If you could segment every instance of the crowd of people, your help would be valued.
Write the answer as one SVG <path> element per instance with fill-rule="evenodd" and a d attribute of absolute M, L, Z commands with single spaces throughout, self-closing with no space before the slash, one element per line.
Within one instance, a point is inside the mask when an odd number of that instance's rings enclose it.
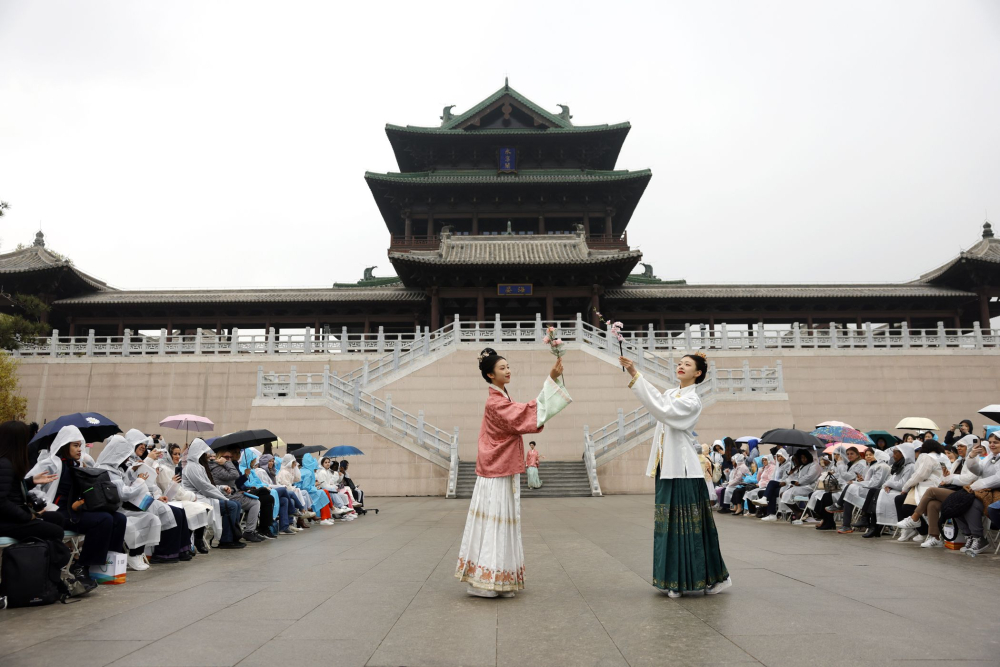
<path fill-rule="evenodd" d="M 753 439 L 738 444 L 729 437 L 701 447 L 700 461 L 717 513 L 755 517 L 767 523 L 785 519 L 796 525 L 844 534 L 859 532 L 868 540 L 890 534 L 899 542 L 913 542 L 926 549 L 945 546 L 973 555 L 997 548 L 987 538 L 987 529 L 1000 529 L 1000 430 L 984 429 L 983 438 L 974 434 L 971 420 L 962 420 L 946 433 L 942 441 L 931 431 L 895 437 L 886 435 L 874 438 L 874 446 L 843 444 L 833 446 L 829 454 L 806 447 L 769 447 Z"/>
<path fill-rule="evenodd" d="M 364 512 L 364 492 L 349 478 L 349 462 L 303 454 L 301 461 L 289 453 L 278 459 L 263 448 L 213 450 L 201 437 L 182 447 L 134 429 L 108 438 L 96 459 L 88 454 L 86 440 L 77 426 L 63 426 L 48 447 L 32 453 L 29 443 L 38 427 L 18 421 L 0 423 L 0 536 L 19 541 L 36 538 L 49 542 L 56 553 L 70 553 L 65 546 L 65 530 L 83 538 L 74 558 L 63 571 L 69 590 L 89 592 L 98 586 L 90 571 L 114 561 L 113 552 L 124 554 L 128 570 L 145 570 L 152 566 L 187 562 L 214 549 L 233 549 L 297 534 L 314 526 L 332 526 L 337 521 L 351 521 Z M 114 488 L 118 507 L 108 510 L 108 498 L 93 495 L 105 478 Z M 98 480 L 92 485 L 80 481 Z"/>

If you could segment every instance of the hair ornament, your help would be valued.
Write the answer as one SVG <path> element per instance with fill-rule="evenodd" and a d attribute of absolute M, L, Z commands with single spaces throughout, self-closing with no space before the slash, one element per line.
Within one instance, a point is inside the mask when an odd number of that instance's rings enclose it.
<path fill-rule="evenodd" d="M 707 356 L 705 352 L 700 350 L 696 352 L 695 351 L 695 355 L 703 359 L 703 360 L 707 360 Z"/>

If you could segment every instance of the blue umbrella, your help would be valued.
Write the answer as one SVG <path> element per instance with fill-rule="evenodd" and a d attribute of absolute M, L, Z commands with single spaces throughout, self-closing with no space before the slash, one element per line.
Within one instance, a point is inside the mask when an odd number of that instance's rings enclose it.
<path fill-rule="evenodd" d="M 110 419 L 98 413 L 92 412 L 84 412 L 65 415 L 47 423 L 42 427 L 29 444 L 41 449 L 47 447 L 51 444 L 62 427 L 71 425 L 78 427 L 87 442 L 98 442 L 121 431 L 120 427 Z"/>
<path fill-rule="evenodd" d="M 351 446 L 338 446 L 330 449 L 323 455 L 326 457 L 338 457 L 354 455 L 364 455 L 364 453 L 358 448 Z"/>

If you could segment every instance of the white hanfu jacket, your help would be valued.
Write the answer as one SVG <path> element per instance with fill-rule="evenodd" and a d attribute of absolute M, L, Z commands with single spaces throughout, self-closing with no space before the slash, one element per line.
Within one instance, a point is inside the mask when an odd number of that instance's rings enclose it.
<path fill-rule="evenodd" d="M 653 437 L 646 475 L 655 478 L 657 465 L 660 465 L 660 479 L 671 479 L 684 478 L 703 479 L 703 471 L 695 448 L 696 438 L 693 431 L 702 410 L 702 404 L 694 384 L 685 388 L 672 388 L 663 394 L 638 373 L 629 385 L 638 399 L 657 422 Z"/>

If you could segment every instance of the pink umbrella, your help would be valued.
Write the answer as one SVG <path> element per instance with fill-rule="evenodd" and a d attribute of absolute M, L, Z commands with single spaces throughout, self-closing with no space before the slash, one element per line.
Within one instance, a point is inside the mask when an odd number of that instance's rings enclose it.
<path fill-rule="evenodd" d="M 862 454 L 869 448 L 863 445 L 839 442 L 834 442 L 826 447 L 823 453 L 826 454 L 832 453 L 834 449 L 840 446 L 843 446 L 847 448 L 854 448 L 858 450 Z"/>
<path fill-rule="evenodd" d="M 188 431 L 203 432 L 214 430 L 215 425 L 211 420 L 205 417 L 189 414 L 181 414 L 167 417 L 160 421 L 158 425 L 168 428 L 185 430 L 185 442 L 188 443 Z"/>

